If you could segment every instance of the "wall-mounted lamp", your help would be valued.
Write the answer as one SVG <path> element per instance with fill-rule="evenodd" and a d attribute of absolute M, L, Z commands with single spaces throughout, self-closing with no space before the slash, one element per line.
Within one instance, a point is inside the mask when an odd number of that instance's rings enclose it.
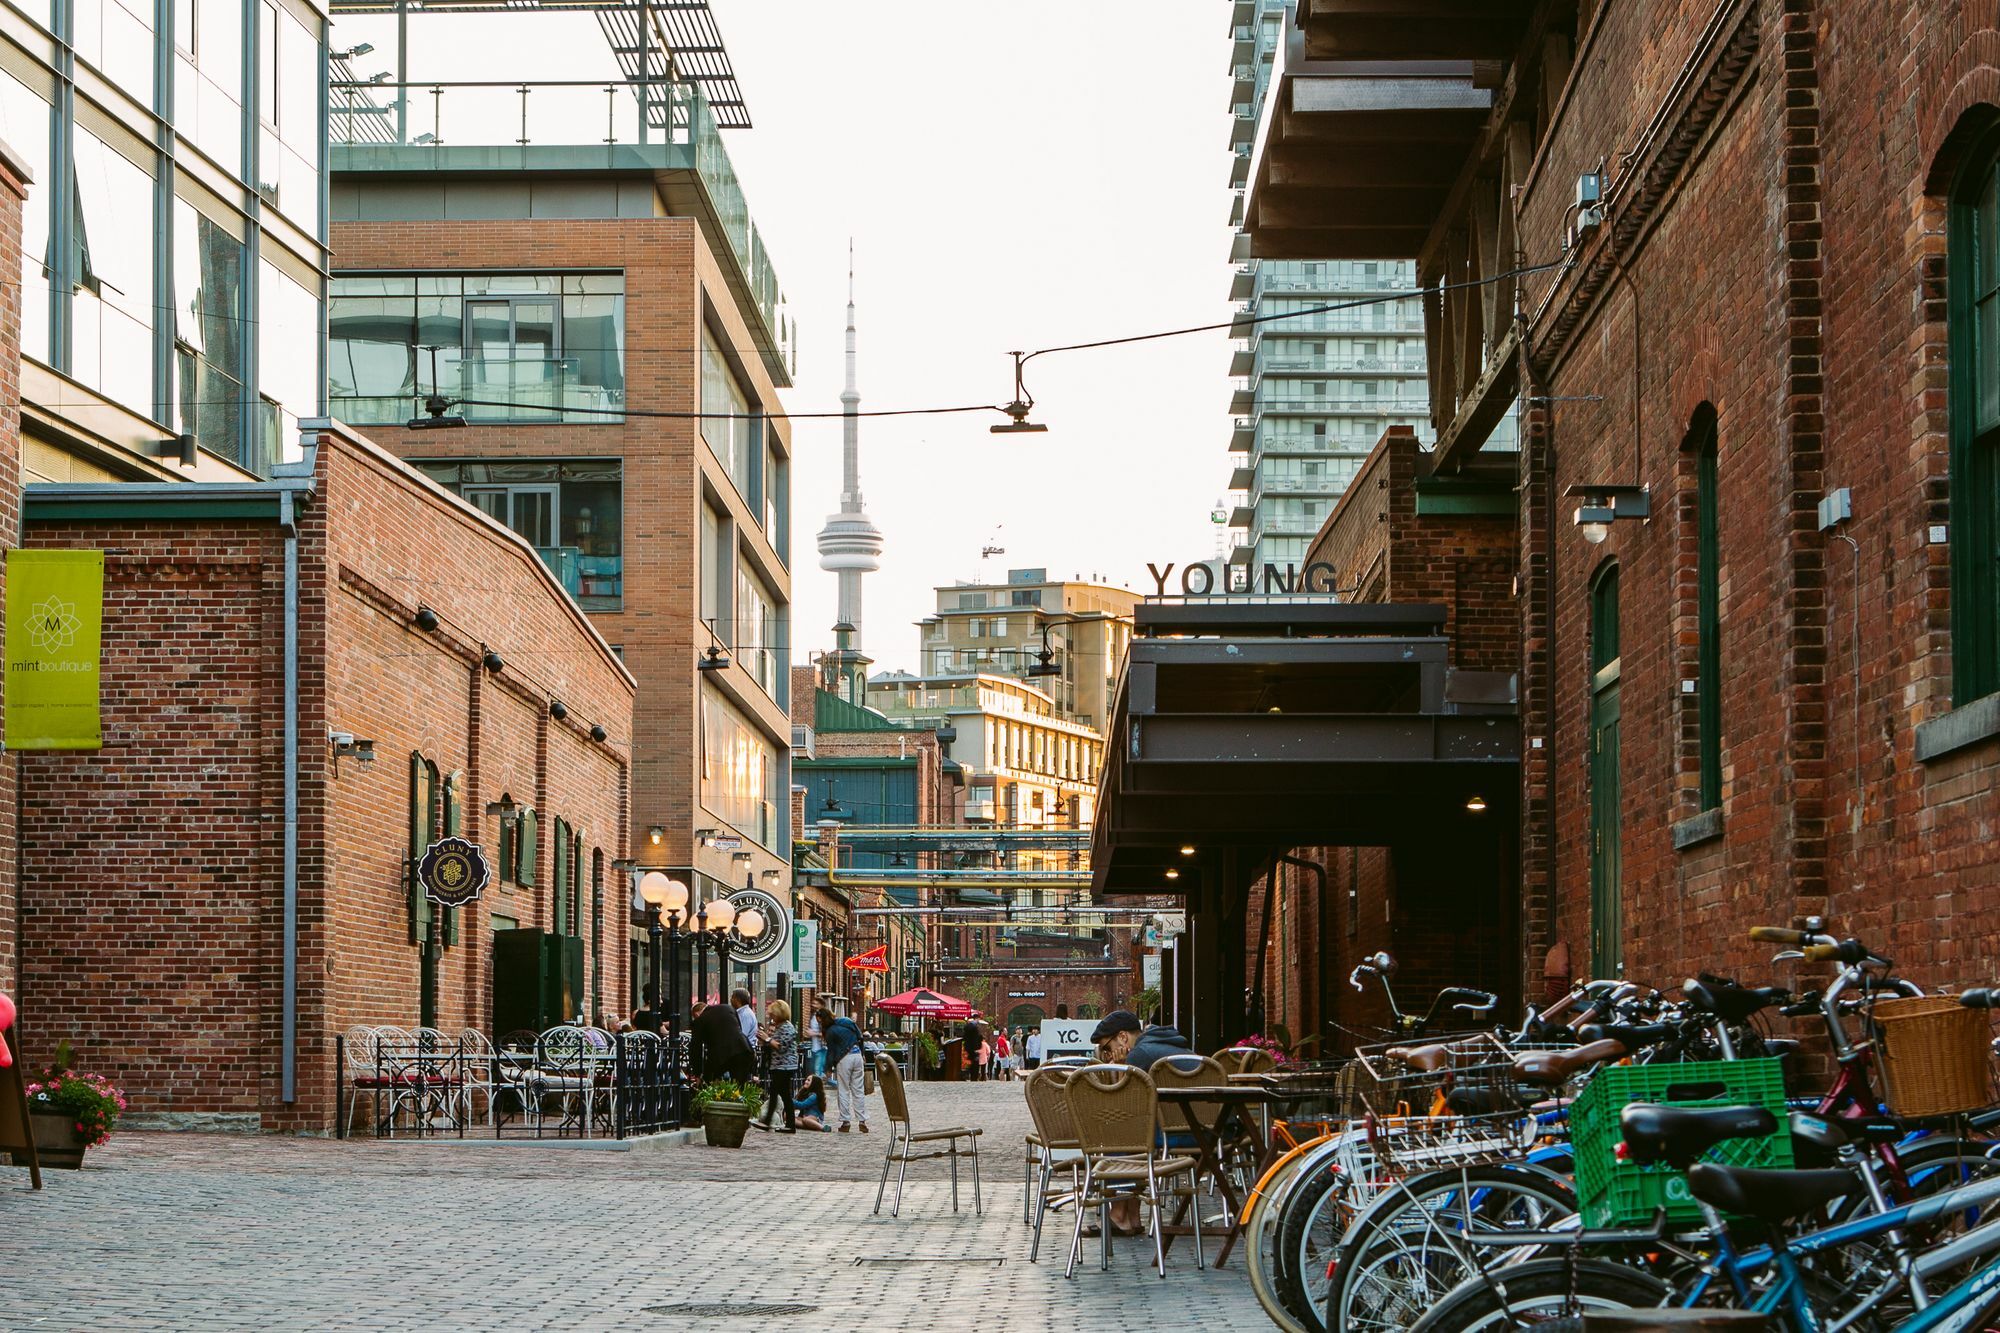
<path fill-rule="evenodd" d="M 362 42 L 343 51 L 336 51 L 331 53 L 332 59 L 349 60 L 372 53 L 375 49 L 370 43 Z"/>
<path fill-rule="evenodd" d="M 551 718 L 558 721 L 565 720 L 569 714 L 567 706 L 560 700 L 551 700 L 548 710 Z"/>
<path fill-rule="evenodd" d="M 426 632 L 432 632 L 438 629 L 440 624 L 440 618 L 437 612 L 427 606 L 419 607 L 413 619 L 414 625 L 419 629 Z"/>
<path fill-rule="evenodd" d="M 488 803 L 485 807 L 485 813 L 489 816 L 498 818 L 504 827 L 513 825 L 519 820 L 522 807 L 513 800 L 510 793 L 504 792 L 498 801 Z"/>
<path fill-rule="evenodd" d="M 1169 868 L 1164 871 L 1164 878 L 1171 880 L 1177 880 L 1180 876 L 1179 869 Z"/>
<path fill-rule="evenodd" d="M 591 727 L 590 732 L 591 738 L 595 741 L 601 743 L 605 742 L 608 738 L 608 731 L 600 724 L 596 724 Z"/>
<path fill-rule="evenodd" d="M 498 673 L 505 669 L 504 659 L 497 652 L 489 650 L 483 655 L 482 664 L 488 672 Z"/>
<path fill-rule="evenodd" d="M 1630 518 L 1644 520 L 1650 517 L 1650 487 L 1639 485 L 1600 484 L 1596 485 L 1572 485 L 1565 490 L 1565 497 L 1580 500 L 1572 519 L 1585 540 L 1593 544 L 1601 544 L 1608 537 L 1610 526 L 1616 519 Z"/>
<path fill-rule="evenodd" d="M 732 860 L 736 862 L 748 862 L 753 860 L 753 854 L 748 851 L 737 851 L 732 854 Z"/>
<path fill-rule="evenodd" d="M 329 733 L 329 742 L 333 755 L 334 776 L 338 776 L 339 756 L 348 755 L 363 765 L 371 765 L 375 759 L 375 743 L 372 739 L 358 738 L 351 733 L 334 731 Z"/>
<path fill-rule="evenodd" d="M 763 878 L 768 882 L 775 883 L 779 881 L 783 873 L 780 869 L 768 869 L 763 872 Z"/>
<path fill-rule="evenodd" d="M 648 842 L 654 846 L 660 846 L 663 842 L 665 830 L 663 826 L 655 825 L 648 828 Z"/>
<path fill-rule="evenodd" d="M 731 663 L 729 656 L 720 647 L 710 646 L 698 662 L 698 668 L 703 671 L 717 671 L 727 669 Z"/>
<path fill-rule="evenodd" d="M 699 846 L 707 846 L 719 833 L 718 828 L 709 827 L 695 829 L 695 836 Z"/>

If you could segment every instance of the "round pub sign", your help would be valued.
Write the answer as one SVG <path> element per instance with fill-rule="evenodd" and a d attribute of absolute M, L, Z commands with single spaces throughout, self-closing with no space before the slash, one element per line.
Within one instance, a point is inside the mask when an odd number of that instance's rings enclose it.
<path fill-rule="evenodd" d="M 447 837 L 428 846 L 419 861 L 418 877 L 427 897 L 446 907 L 459 907 L 478 899 L 489 879 L 488 866 L 481 847 L 458 837 Z"/>

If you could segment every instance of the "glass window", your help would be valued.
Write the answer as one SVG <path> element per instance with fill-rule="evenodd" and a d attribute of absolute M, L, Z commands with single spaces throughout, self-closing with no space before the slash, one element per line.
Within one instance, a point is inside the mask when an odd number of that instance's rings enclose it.
<path fill-rule="evenodd" d="M 329 306 L 329 388 L 334 416 L 356 424 L 404 421 L 420 410 L 417 401 L 417 363 L 416 304 L 414 280 L 404 277 L 334 278 Z M 425 365 L 425 384 L 430 383 Z"/>
<path fill-rule="evenodd" d="M 1712 408 L 1704 407 L 1696 419 L 1693 446 L 1696 455 L 1698 651 L 1699 797 L 1701 810 L 1717 809 L 1722 801 L 1719 532 L 1719 497 L 1716 419 Z"/>
<path fill-rule="evenodd" d="M 88 62 L 140 103 L 150 108 L 153 104 L 155 36 L 153 26 L 153 5 L 147 0 L 72 0 L 72 46 L 78 56 Z"/>
<path fill-rule="evenodd" d="M 194 435 L 202 448 L 241 463 L 245 409 L 244 362 L 245 348 L 241 304 L 245 267 L 244 243 L 182 199 L 174 202 L 174 423 L 178 431 Z"/>
<path fill-rule="evenodd" d="M 45 189 L 31 186 L 22 219 L 21 304 L 21 353 L 48 362 L 52 279 L 48 261 L 52 195 Z M 51 180 L 50 164 L 52 111 L 48 102 L 11 76 L 0 71 L 0 135 L 24 160 L 38 186 Z"/>
<path fill-rule="evenodd" d="M 319 414 L 319 304 L 316 296 L 268 261 L 261 261 L 259 313 L 259 359 L 261 392 L 277 406 L 278 447 L 269 456 L 271 462 L 292 461 L 299 456 L 296 427 L 298 419 Z"/>
<path fill-rule="evenodd" d="M 736 659 L 748 670 L 766 692 L 775 696 L 777 677 L 775 598 L 745 562 L 739 560 L 735 588 L 734 622 L 736 626 L 735 645 Z"/>
<path fill-rule="evenodd" d="M 176 72 L 174 120 L 177 128 L 210 157 L 233 174 L 240 174 L 242 165 L 242 74 L 243 8 L 240 0 L 176 0 Z"/>
<path fill-rule="evenodd" d="M 723 545 L 721 516 L 705 502 L 702 507 L 701 542 L 700 619 L 715 633 L 720 633 L 721 602 L 720 590 L 729 573 L 726 550 Z"/>
<path fill-rule="evenodd" d="M 711 333 L 704 328 L 702 338 L 701 412 L 719 414 L 702 418 L 702 434 L 745 500 L 755 499 L 754 459 L 755 421 L 751 419 L 752 405 Z"/>
<path fill-rule="evenodd" d="M 153 378 L 155 179 L 79 125 L 74 131 L 77 223 L 69 277 L 74 287 L 71 375 L 147 418 L 155 414 Z"/>
<path fill-rule="evenodd" d="M 2000 130 L 1994 130 L 1972 152 L 1952 191 L 1948 246 L 1950 361 L 1950 509 L 1952 662 L 1954 702 L 1962 705 L 2000 690 L 2000 558 L 1995 536 L 2000 533 L 2000 321 Z"/>
<path fill-rule="evenodd" d="M 311 31 L 286 9 L 267 0 L 260 6 L 259 61 L 259 114 L 262 127 L 259 156 L 259 191 L 307 231 L 318 232 L 320 143 L 323 131 L 319 110 L 319 74 L 324 51 L 316 34 L 318 19 Z"/>
<path fill-rule="evenodd" d="M 574 460 L 559 462 L 511 461 L 500 463 L 476 461 L 419 463 L 420 470 L 532 544 L 554 576 L 584 611 L 616 611 L 622 608 L 622 464 L 617 460 Z"/>
<path fill-rule="evenodd" d="M 776 834 L 775 809 L 777 766 L 774 746 L 741 713 L 715 692 L 704 690 L 701 697 L 700 794 L 702 806 L 743 835 L 768 846 Z"/>

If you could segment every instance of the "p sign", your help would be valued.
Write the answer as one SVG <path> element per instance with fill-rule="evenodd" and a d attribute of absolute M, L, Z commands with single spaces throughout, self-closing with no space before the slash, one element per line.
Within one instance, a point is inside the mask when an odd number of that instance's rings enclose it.
<path fill-rule="evenodd" d="M 1070 1055 L 1094 1056 L 1097 1050 L 1089 1037 L 1099 1020 L 1047 1019 L 1041 1025 L 1042 1059 Z"/>

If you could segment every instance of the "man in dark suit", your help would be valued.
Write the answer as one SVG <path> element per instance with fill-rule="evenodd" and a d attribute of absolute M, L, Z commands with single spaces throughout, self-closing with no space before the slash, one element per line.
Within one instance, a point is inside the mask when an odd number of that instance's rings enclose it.
<path fill-rule="evenodd" d="M 727 1079 L 747 1084 L 755 1074 L 756 1060 L 733 1010 L 726 1004 L 712 1004 L 704 1007 L 696 1014 L 690 1026 L 690 1064 L 696 1076 L 705 1080 Z"/>
<path fill-rule="evenodd" d="M 968 1018 L 962 1027 L 963 1076 L 964 1080 L 977 1080 L 983 1075 L 984 1069 L 978 1058 L 984 1044 L 984 1037 L 978 1020 Z"/>

